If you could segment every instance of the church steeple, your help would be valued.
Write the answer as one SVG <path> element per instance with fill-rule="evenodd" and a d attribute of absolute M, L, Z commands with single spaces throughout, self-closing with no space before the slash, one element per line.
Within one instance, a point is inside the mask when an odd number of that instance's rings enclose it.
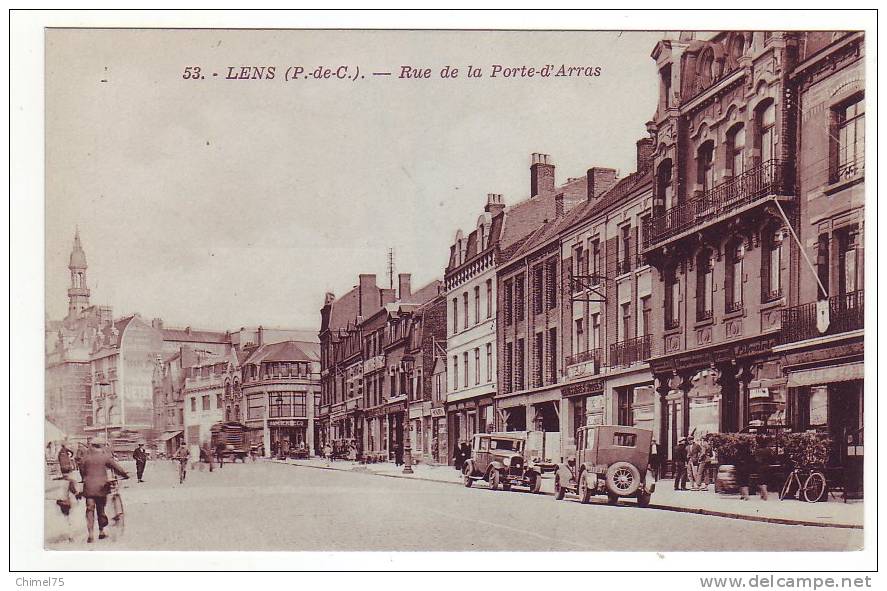
<path fill-rule="evenodd" d="M 68 292 L 69 303 L 68 310 L 68 318 L 72 319 L 89 306 L 89 298 L 90 292 L 86 285 L 86 272 L 87 266 L 86 257 L 80 241 L 79 228 L 75 229 L 74 245 L 69 260 L 69 268 L 71 275 L 71 282 Z"/>

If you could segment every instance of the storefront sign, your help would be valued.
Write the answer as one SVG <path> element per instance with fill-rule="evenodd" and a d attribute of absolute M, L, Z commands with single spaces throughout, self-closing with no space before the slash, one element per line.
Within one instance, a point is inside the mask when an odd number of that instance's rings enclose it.
<path fill-rule="evenodd" d="M 598 393 L 602 393 L 604 389 L 604 382 L 600 378 L 595 380 L 590 380 L 575 384 L 565 385 L 562 390 L 564 398 L 576 396 L 593 394 Z"/>
<path fill-rule="evenodd" d="M 660 373 L 726 362 L 734 359 L 768 353 L 778 344 L 776 335 L 766 335 L 746 342 L 719 346 L 704 350 L 677 355 L 669 358 L 655 359 L 649 361 L 653 373 Z"/>
<path fill-rule="evenodd" d="M 268 427 L 304 427 L 307 425 L 307 421 L 302 419 L 268 419 Z"/>
<path fill-rule="evenodd" d="M 597 373 L 596 363 L 593 359 L 587 362 L 568 366 L 566 371 L 568 379 L 571 379 L 586 375 L 593 375 Z"/>
<path fill-rule="evenodd" d="M 400 412 L 406 412 L 406 405 L 405 400 L 397 403 L 391 403 L 385 406 L 385 413 L 388 414 Z"/>
<path fill-rule="evenodd" d="M 769 388 L 764 387 L 760 388 L 751 388 L 749 391 L 749 399 L 765 398 L 769 398 Z"/>
<path fill-rule="evenodd" d="M 445 409 L 442 407 L 436 407 L 431 409 L 431 416 L 435 418 L 441 418 L 446 416 Z"/>
<path fill-rule="evenodd" d="M 409 410 L 409 418 L 413 419 L 422 418 L 422 406 L 411 406 Z"/>

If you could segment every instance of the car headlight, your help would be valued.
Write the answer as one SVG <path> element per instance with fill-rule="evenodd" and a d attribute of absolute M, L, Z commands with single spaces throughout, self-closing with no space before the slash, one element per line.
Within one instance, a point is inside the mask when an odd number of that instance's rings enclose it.
<path fill-rule="evenodd" d="M 509 467 L 510 467 L 511 463 L 511 458 L 509 457 L 505 457 L 504 459 L 503 457 L 503 462 L 504 466 Z"/>

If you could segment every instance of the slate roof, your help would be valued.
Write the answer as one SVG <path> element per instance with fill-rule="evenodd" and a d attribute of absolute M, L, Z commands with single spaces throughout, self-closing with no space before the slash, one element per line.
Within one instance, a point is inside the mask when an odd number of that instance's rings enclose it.
<path fill-rule="evenodd" d="M 319 343 L 304 342 L 298 341 L 284 341 L 284 342 L 265 345 L 258 347 L 246 360 L 243 364 L 259 364 L 264 362 L 287 361 L 319 361 L 320 357 L 320 348 Z"/>

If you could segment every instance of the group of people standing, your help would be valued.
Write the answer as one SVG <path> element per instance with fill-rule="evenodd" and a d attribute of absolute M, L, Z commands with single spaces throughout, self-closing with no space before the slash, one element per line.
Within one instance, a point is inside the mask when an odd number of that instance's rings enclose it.
<path fill-rule="evenodd" d="M 675 475 L 674 484 L 674 490 L 708 491 L 709 482 L 714 482 L 716 469 L 718 464 L 716 453 L 707 441 L 701 438 L 697 440 L 694 435 L 679 440 L 674 452 Z M 686 488 L 690 482 L 690 489 Z"/>

